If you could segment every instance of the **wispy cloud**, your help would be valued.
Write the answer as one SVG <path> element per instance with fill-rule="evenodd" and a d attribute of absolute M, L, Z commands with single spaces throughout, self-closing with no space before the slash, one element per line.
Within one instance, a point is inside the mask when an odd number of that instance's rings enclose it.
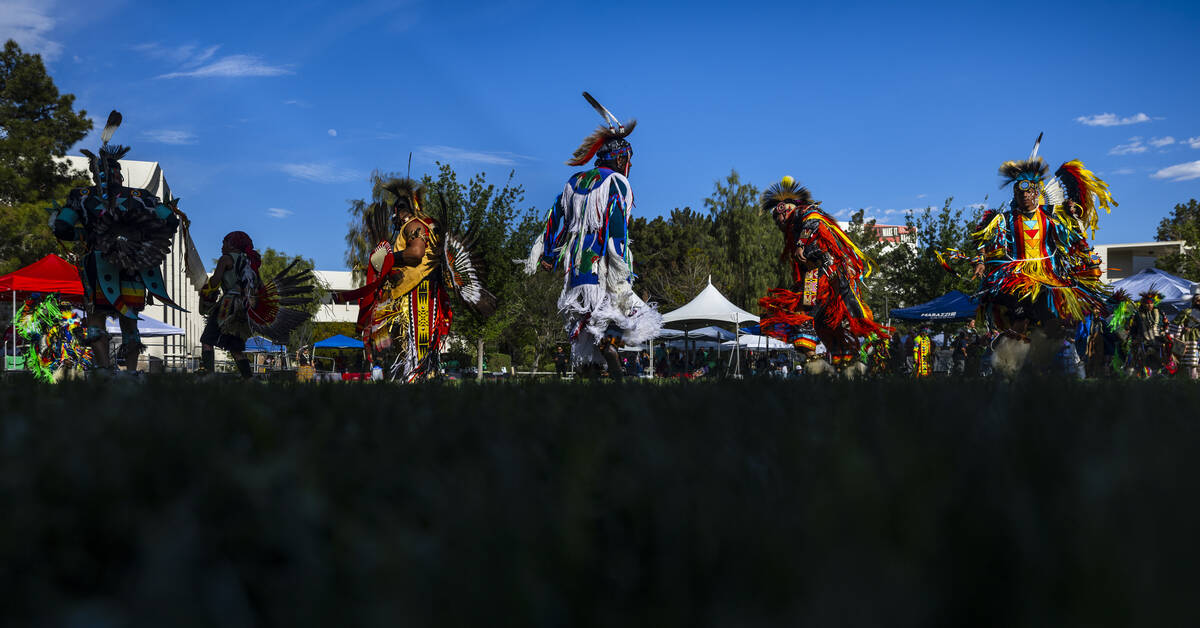
<path fill-rule="evenodd" d="M 1138 113 L 1134 115 L 1122 118 L 1113 113 L 1105 113 L 1088 116 L 1081 116 L 1074 119 L 1080 123 L 1089 126 L 1097 126 L 1106 127 L 1119 126 L 1142 123 L 1151 121 L 1151 117 L 1144 113 Z"/>
<path fill-rule="evenodd" d="M 1168 136 L 1159 138 L 1155 137 L 1148 141 L 1150 145 L 1156 148 L 1160 148 L 1171 145 L 1176 143 L 1176 139 L 1171 136 Z"/>
<path fill-rule="evenodd" d="M 520 161 L 532 160 L 533 158 L 509 152 L 492 152 L 478 151 L 447 146 L 437 145 L 433 146 L 422 146 L 418 149 L 422 154 L 434 159 L 450 162 L 470 162 L 509 166 L 515 165 Z"/>
<path fill-rule="evenodd" d="M 280 219 L 287 218 L 295 213 L 291 210 L 280 208 L 276 208 L 269 208 L 265 211 L 269 216 L 273 218 Z"/>
<path fill-rule="evenodd" d="M 337 167 L 327 163 L 300 163 L 296 164 L 282 164 L 277 168 L 293 178 L 324 184 L 343 183 L 353 181 L 361 178 L 359 173 L 353 170 Z"/>
<path fill-rule="evenodd" d="M 925 198 L 929 195 L 927 194 L 922 193 L 917 195 L 916 198 L 920 199 Z"/>
<path fill-rule="evenodd" d="M 1172 181 L 1185 181 L 1200 178 L 1200 160 L 1174 165 L 1160 170 L 1151 175 L 1153 179 L 1168 179 Z"/>
<path fill-rule="evenodd" d="M 53 61 L 59 57 L 63 50 L 62 44 L 49 38 L 49 34 L 56 24 L 56 20 L 52 16 L 55 0 L 6 0 L 0 13 L 0 41 L 11 39 L 15 41 L 27 52 L 40 53 L 46 61 Z"/>
<path fill-rule="evenodd" d="M 1107 174 L 1114 175 L 1127 175 L 1134 174 L 1135 170 L 1131 168 L 1121 168 L 1111 171 Z"/>
<path fill-rule="evenodd" d="M 294 99 L 284 100 L 282 104 L 304 108 L 311 108 L 312 105 L 305 101 Z"/>
<path fill-rule="evenodd" d="M 327 129 L 327 134 L 331 137 L 337 137 L 338 133 L 336 129 Z"/>
<path fill-rule="evenodd" d="M 1110 155 L 1120 155 L 1144 153 L 1149 149 L 1143 142 L 1143 138 L 1139 136 L 1135 136 L 1130 138 L 1128 143 L 1115 146 L 1109 152 Z"/>
<path fill-rule="evenodd" d="M 404 133 L 398 132 L 381 132 L 375 135 L 375 139 L 382 140 L 395 140 L 404 139 L 408 136 Z"/>
<path fill-rule="evenodd" d="M 1188 144 L 1190 148 L 1196 149 L 1200 149 L 1200 135 L 1195 137 L 1189 138 L 1184 141 Z"/>
<path fill-rule="evenodd" d="M 226 56 L 192 69 L 184 69 L 160 75 L 156 78 L 166 79 L 192 77 L 199 78 L 223 77 L 228 78 L 259 77 L 265 77 L 285 75 L 295 73 L 289 67 L 266 64 L 259 56 L 243 54 Z"/>
<path fill-rule="evenodd" d="M 142 137 L 151 142 L 173 145 L 185 145 L 196 144 L 196 135 L 188 131 L 178 130 L 163 130 L 147 130 L 142 133 Z"/>

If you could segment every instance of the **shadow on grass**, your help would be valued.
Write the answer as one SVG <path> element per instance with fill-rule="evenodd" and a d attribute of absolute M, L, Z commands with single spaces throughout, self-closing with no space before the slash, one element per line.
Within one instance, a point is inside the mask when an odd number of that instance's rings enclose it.
<path fill-rule="evenodd" d="M 862 625 L 866 626 L 1175 625 L 1193 613 L 1200 495 L 1200 387 L 1187 382 L 935 381 L 677 383 L 668 385 L 539 383 L 441 386 L 199 384 L 171 378 L 100 388 L 87 384 L 0 387 L 0 594 L 4 616 L 14 625 L 327 626 L 331 625 L 696 626 Z"/>

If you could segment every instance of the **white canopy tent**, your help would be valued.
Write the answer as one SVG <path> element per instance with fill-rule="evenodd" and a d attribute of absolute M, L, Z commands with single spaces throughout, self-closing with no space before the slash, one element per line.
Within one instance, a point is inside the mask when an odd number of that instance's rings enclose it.
<path fill-rule="evenodd" d="M 749 334 L 741 334 L 737 340 L 732 340 L 722 343 L 722 347 L 731 348 L 737 345 L 744 349 L 763 351 L 781 351 L 794 349 L 787 343 L 772 337 Z"/>
<path fill-rule="evenodd" d="M 731 303 L 712 283 L 710 275 L 707 285 L 698 295 L 685 305 L 663 315 L 664 328 L 684 331 L 685 344 L 689 339 L 689 331 L 711 326 L 733 326 L 735 336 L 740 333 L 739 329 L 743 324 L 759 322 L 759 317 L 744 310 Z M 734 346 L 734 354 L 738 352 L 740 346 Z M 654 367 L 652 359 L 651 364 L 651 375 Z"/>

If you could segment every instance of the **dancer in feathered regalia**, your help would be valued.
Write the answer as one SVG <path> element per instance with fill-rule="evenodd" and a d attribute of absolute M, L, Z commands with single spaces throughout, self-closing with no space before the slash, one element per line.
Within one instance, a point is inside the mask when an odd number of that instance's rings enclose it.
<path fill-rule="evenodd" d="M 1050 178 L 1048 165 L 1037 155 L 1040 135 L 1029 160 L 1005 162 L 999 169 L 1005 185 L 1013 184 L 1012 206 L 1008 211 L 986 211 L 973 238 L 979 250 L 975 262 L 975 274 L 982 279 L 980 293 L 982 310 L 993 327 L 1024 336 L 1030 326 L 1051 326 L 1057 330 L 1062 324 L 1083 320 L 1089 311 L 1105 312 L 1107 293 L 1100 279 L 1100 262 L 1086 239 L 1097 230 L 1099 207 L 1109 211 L 1115 205 L 1107 185 L 1077 160 L 1066 162 Z"/>
<path fill-rule="evenodd" d="M 470 248 L 474 239 L 443 232 L 441 223 L 424 212 L 424 188 L 410 178 L 381 181 L 378 191 L 383 200 L 369 206 L 364 216 L 367 235 L 376 245 L 366 264 L 366 284 L 361 288 L 334 294 L 336 303 L 359 302 L 358 329 L 367 350 L 369 363 L 387 359 L 392 380 L 411 382 L 436 376 L 441 342 L 449 331 L 453 315 L 447 296 L 447 286 L 473 311 L 482 316 L 490 316 L 496 309 L 496 297 L 484 288 L 480 277 L 482 265 Z"/>
<path fill-rule="evenodd" d="M 307 321 L 310 315 L 301 308 L 313 302 L 311 281 L 312 275 L 309 269 L 293 270 L 299 261 L 295 260 L 269 281 L 264 282 L 259 274 L 261 259 L 250 237 L 242 231 L 235 231 L 226 235 L 222 242 L 222 253 L 211 277 L 201 291 L 202 311 L 208 318 L 201 337 L 203 366 L 206 372 L 213 373 L 216 346 L 231 353 L 242 378 L 251 378 L 249 359 L 244 355 L 246 339 L 256 334 L 279 344 L 286 344 L 292 331 Z"/>
<path fill-rule="evenodd" d="M 807 189 L 788 176 L 767 189 L 762 195 L 761 210 L 770 212 L 784 239 L 781 260 L 790 266 L 794 285 L 792 289 L 772 289 L 759 302 L 762 312 L 760 327 L 766 333 L 791 343 L 811 359 L 819 341 L 824 343 L 834 366 L 840 368 L 850 365 L 854 360 L 861 338 L 869 338 L 872 334 L 887 339 L 893 330 L 874 322 L 872 312 L 861 296 L 859 283 L 872 272 L 872 263 L 839 227 L 836 220 L 822 210 Z"/>
<path fill-rule="evenodd" d="M 1150 377 L 1158 373 L 1165 365 L 1165 360 L 1168 356 L 1164 351 L 1164 342 L 1167 329 L 1167 320 L 1159 308 L 1163 295 L 1152 287 L 1140 295 L 1137 307 L 1130 318 L 1129 336 L 1131 345 L 1129 359 L 1126 366 L 1129 374 L 1138 377 Z"/>
<path fill-rule="evenodd" d="M 627 233 L 634 198 L 628 178 L 631 166 L 632 148 L 627 138 L 636 126 L 636 120 L 623 124 L 585 91 L 584 96 L 604 120 L 603 124 L 583 141 L 567 164 L 571 166 L 583 166 L 595 159 L 593 168 L 573 174 L 550 210 L 542 233 L 535 242 L 526 263 L 526 272 L 560 269 L 564 276 L 564 285 L 557 304 L 565 320 L 565 329 L 572 343 L 572 364 L 577 369 L 592 365 L 606 365 L 611 378 L 621 379 L 621 368 L 617 348 L 621 344 L 638 344 L 656 337 L 662 325 L 662 318 L 654 306 L 643 301 L 633 291 L 633 258 Z"/>
<path fill-rule="evenodd" d="M 924 327 L 918 331 L 913 340 L 913 356 L 914 360 L 913 373 L 915 377 L 926 377 L 932 374 L 932 361 L 931 340 L 929 336 L 930 332 L 930 328 Z"/>
<path fill-rule="evenodd" d="M 65 302 L 61 308 L 56 295 L 51 295 L 36 303 L 27 301 L 18 314 L 16 325 L 18 333 L 27 341 L 26 366 L 33 374 L 36 379 L 50 383 L 57 382 L 72 369 L 86 370 L 92 365 L 93 353 L 82 341 L 85 329 L 83 321 Z"/>
<path fill-rule="evenodd" d="M 1170 326 L 1171 339 L 1175 348 L 1175 353 L 1180 357 L 1180 365 L 1184 370 L 1187 377 L 1194 380 L 1200 378 L 1200 283 L 1192 288 L 1191 301 L 1173 320 Z"/>
<path fill-rule="evenodd" d="M 111 316 L 118 318 L 122 334 L 122 347 L 128 371 L 136 370 L 138 355 L 144 346 L 137 329 L 138 313 L 156 299 L 169 306 L 179 308 L 168 295 L 160 267 L 169 251 L 182 214 L 176 207 L 177 200 L 164 203 L 147 190 L 124 187 L 119 161 L 131 148 L 108 143 L 122 120 L 121 114 L 113 110 L 102 133 L 99 155 L 84 149 L 95 185 L 71 190 L 65 207 L 54 206 L 51 210 L 51 225 L 58 240 L 81 243 L 81 277 L 85 292 L 86 326 L 83 340 L 93 348 L 97 367 L 111 369 L 105 318 Z"/>

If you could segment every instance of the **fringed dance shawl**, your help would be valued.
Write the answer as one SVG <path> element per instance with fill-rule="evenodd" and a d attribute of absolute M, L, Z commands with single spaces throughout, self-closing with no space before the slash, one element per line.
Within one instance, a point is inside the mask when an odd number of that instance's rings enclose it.
<path fill-rule="evenodd" d="M 633 258 L 628 237 L 629 211 L 633 205 L 632 191 L 627 178 L 613 170 L 599 167 L 572 175 L 550 211 L 543 229 L 525 261 L 526 272 L 532 274 L 542 262 L 564 273 L 564 285 L 558 301 L 558 309 L 566 319 L 566 331 L 574 342 L 573 359 L 577 364 L 585 362 L 604 363 L 594 347 L 605 335 L 618 332 L 625 344 L 638 344 L 656 336 L 661 327 L 661 316 L 654 307 L 643 302 L 633 291 Z"/>

